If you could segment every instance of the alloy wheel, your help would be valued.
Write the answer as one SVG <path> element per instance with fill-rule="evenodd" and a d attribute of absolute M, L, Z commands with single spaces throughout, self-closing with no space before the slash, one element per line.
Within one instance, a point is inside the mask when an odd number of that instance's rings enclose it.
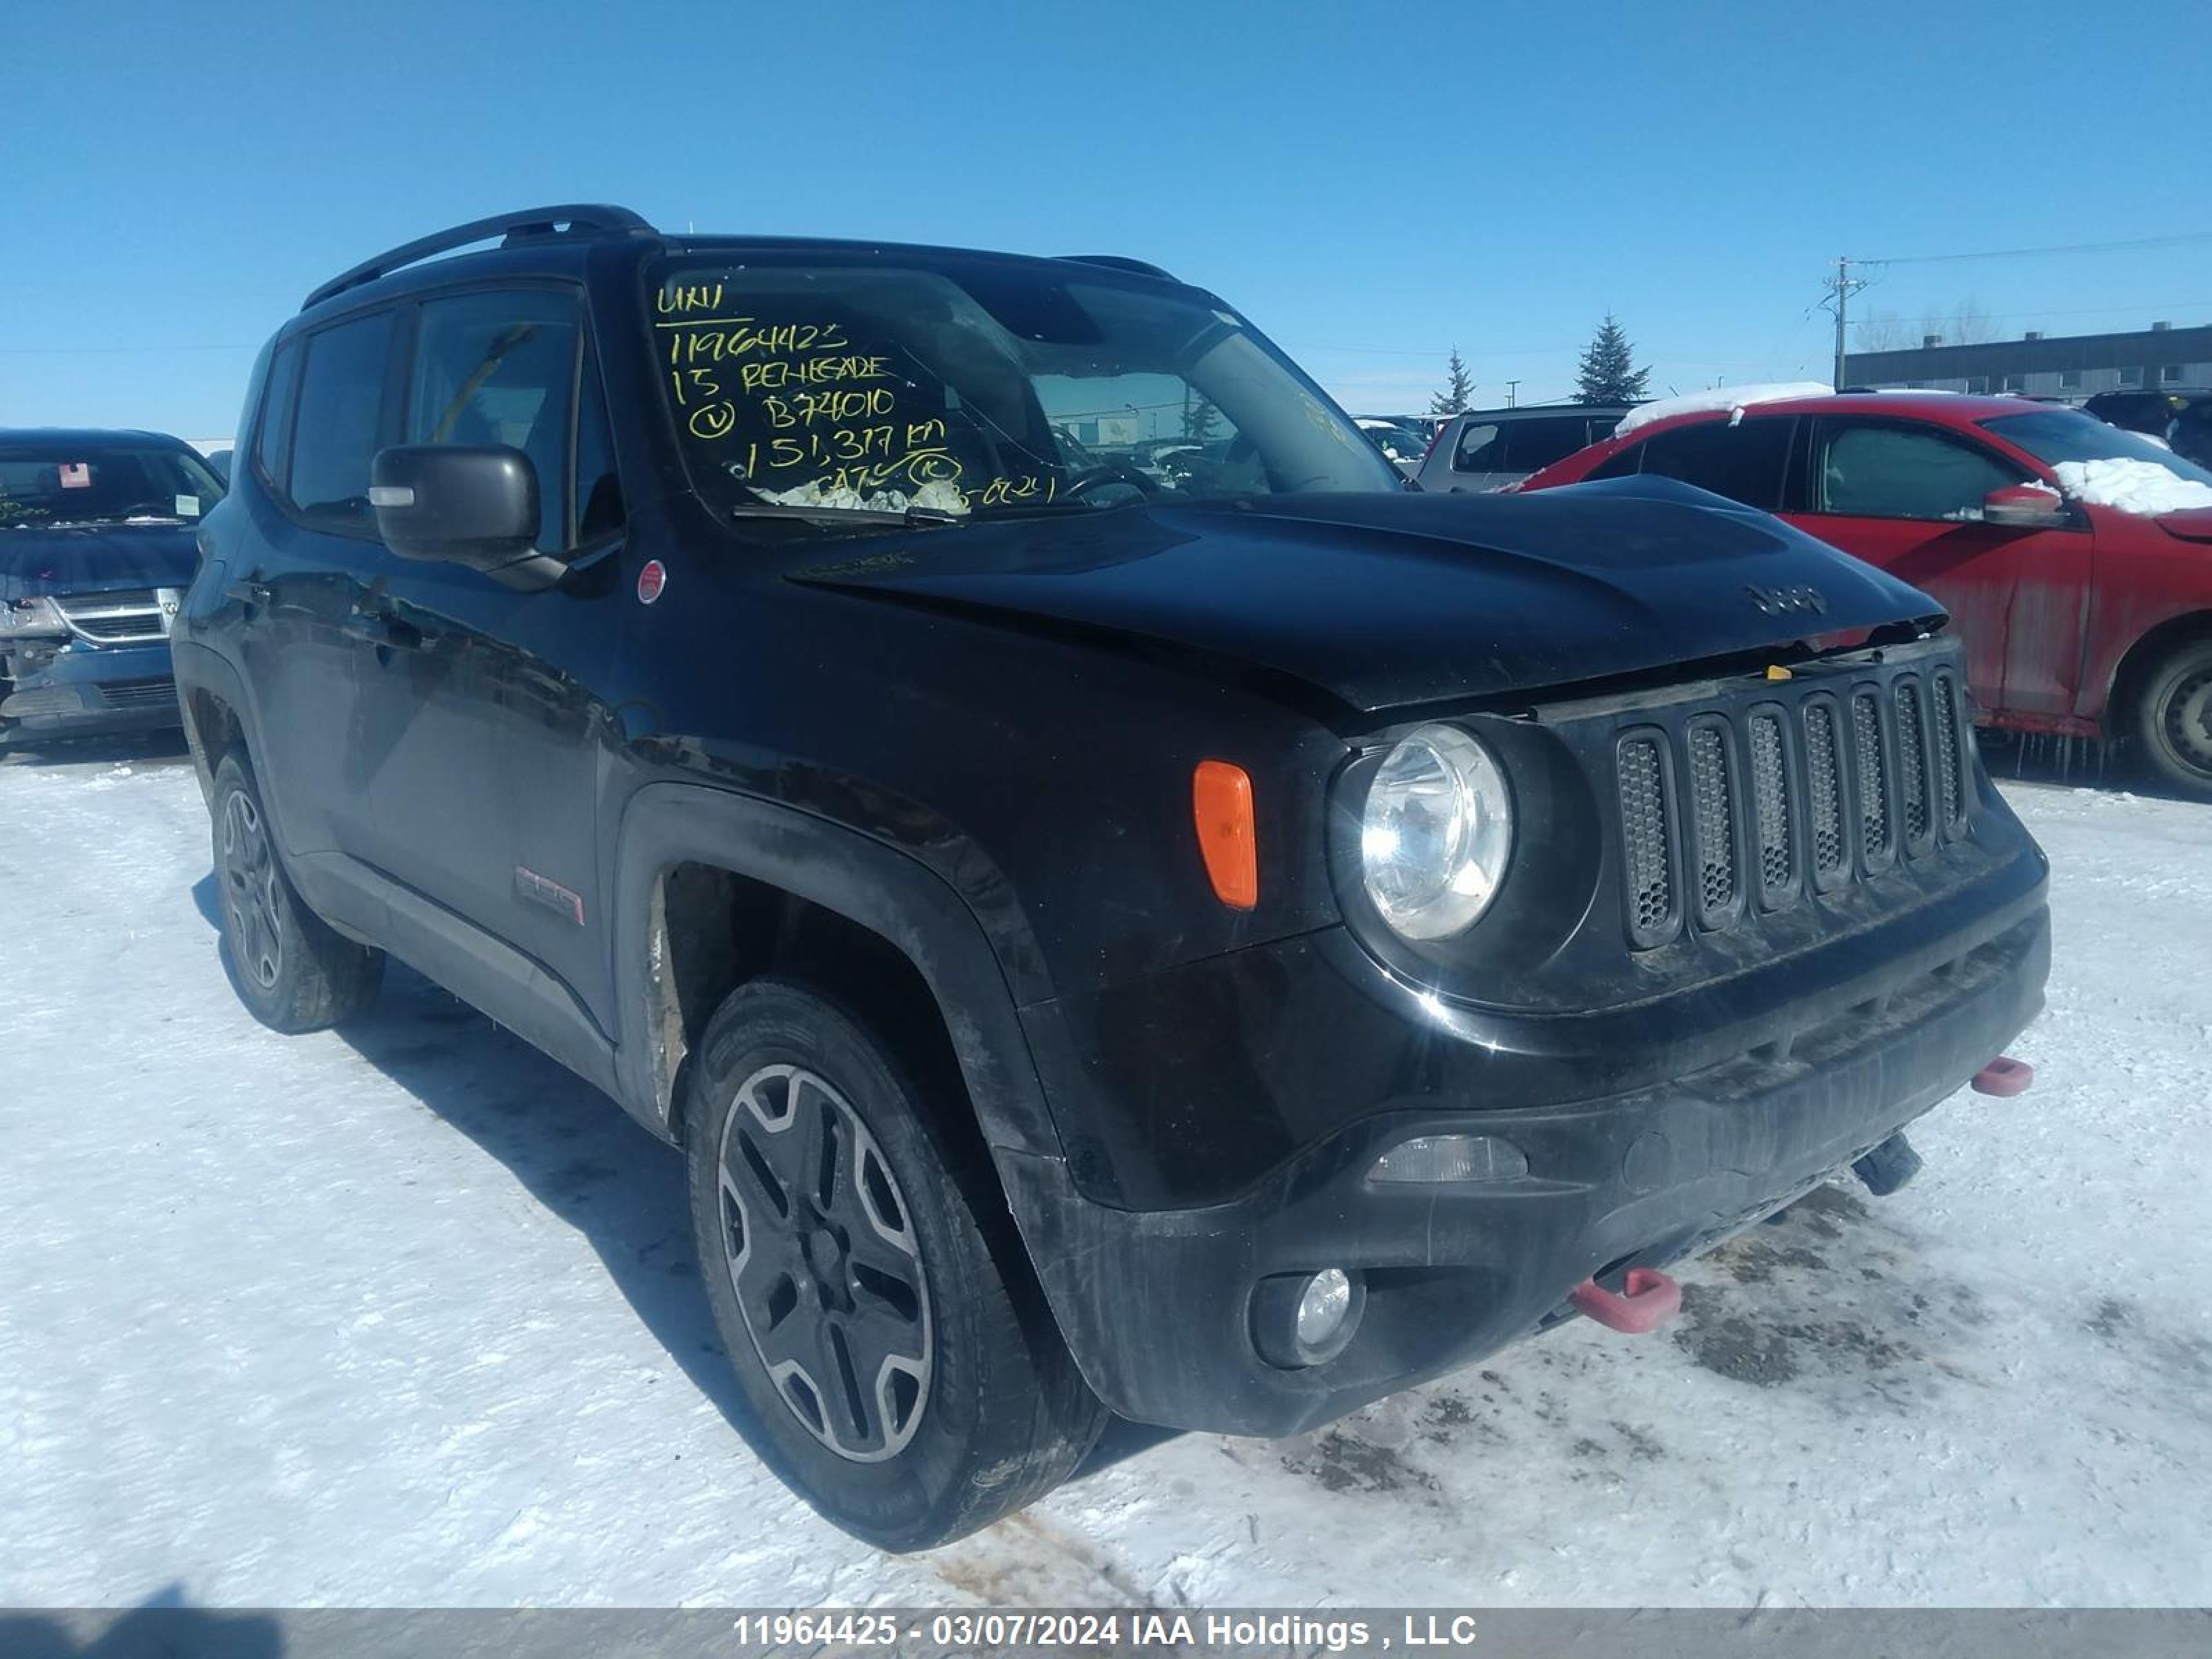
<path fill-rule="evenodd" d="M 244 792 L 234 789 L 223 805 L 222 850 L 223 888 L 238 967 L 265 990 L 275 988 L 283 965 L 278 873 L 264 823 L 253 801 Z"/>
<path fill-rule="evenodd" d="M 823 1077 L 801 1066 L 778 1064 L 759 1069 L 741 1085 L 725 1121 L 718 1162 L 724 1262 L 749 1336 L 779 1395 L 799 1422 L 830 1450 L 852 1462 L 872 1462 L 893 1457 L 911 1440 L 926 1407 L 933 1370 L 931 1306 L 911 1212 L 880 1147 L 845 1098 Z"/>

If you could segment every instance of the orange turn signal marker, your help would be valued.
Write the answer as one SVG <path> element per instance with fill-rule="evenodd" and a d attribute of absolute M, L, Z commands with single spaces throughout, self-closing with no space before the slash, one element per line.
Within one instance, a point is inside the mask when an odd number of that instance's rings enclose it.
<path fill-rule="evenodd" d="M 1231 763 L 1206 759 L 1194 768 L 1193 801 L 1195 826 L 1200 849 L 1212 888 L 1222 903 L 1237 909 L 1253 909 L 1258 900 L 1256 842 L 1251 781 L 1243 769 Z"/>

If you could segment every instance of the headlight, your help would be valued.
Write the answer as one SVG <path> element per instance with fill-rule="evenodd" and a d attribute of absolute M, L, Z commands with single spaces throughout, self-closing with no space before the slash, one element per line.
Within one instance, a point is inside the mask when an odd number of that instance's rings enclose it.
<path fill-rule="evenodd" d="M 0 639 L 66 636 L 68 629 L 51 600 L 42 596 L 12 601 L 0 600 Z"/>
<path fill-rule="evenodd" d="M 1471 925 L 1487 907 L 1504 877 L 1512 843 L 1512 806 L 1503 774 L 1486 747 L 1456 727 L 1432 724 L 1416 730 L 1389 751 L 1369 786 L 1362 823 L 1361 844 L 1365 892 L 1391 928 L 1407 939 L 1435 939 L 1458 933 Z"/>

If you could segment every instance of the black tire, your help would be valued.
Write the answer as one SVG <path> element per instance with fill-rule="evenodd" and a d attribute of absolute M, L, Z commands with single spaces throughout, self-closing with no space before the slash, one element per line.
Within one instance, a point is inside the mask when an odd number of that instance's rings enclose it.
<path fill-rule="evenodd" d="M 295 1034 L 333 1027 L 361 1013 L 374 1000 L 380 986 L 385 954 L 339 936 L 305 906 L 282 867 L 252 771 L 241 753 L 226 753 L 216 767 L 212 804 L 214 872 L 222 913 L 222 951 L 227 969 L 241 1001 L 258 1021 L 276 1031 Z"/>
<path fill-rule="evenodd" d="M 691 1201 L 702 1274 L 719 1331 L 750 1412 L 749 1439 L 776 1474 L 834 1524 L 881 1548 L 902 1552 L 947 1543 L 1029 1504 L 1064 1480 L 1095 1443 L 1107 1416 L 1080 1376 L 1037 1288 L 985 1152 L 960 1127 L 967 1108 L 954 1080 L 934 1080 L 847 1007 L 799 983 L 769 978 L 738 988 L 712 1018 L 690 1073 L 685 1122 Z"/>
<path fill-rule="evenodd" d="M 2212 800 L 2212 638 L 2199 638 L 2180 645 L 2155 661 L 2142 679 L 2132 710 L 2132 737 L 2152 772 L 2161 783 L 2196 798 Z"/>

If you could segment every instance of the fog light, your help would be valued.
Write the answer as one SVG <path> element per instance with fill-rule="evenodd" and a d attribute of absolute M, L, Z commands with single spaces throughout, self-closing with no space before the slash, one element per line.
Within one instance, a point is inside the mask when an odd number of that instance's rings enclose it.
<path fill-rule="evenodd" d="M 1349 1314 L 1352 1298 L 1351 1280 L 1340 1268 L 1329 1268 L 1310 1278 L 1297 1305 L 1295 1323 L 1296 1335 L 1300 1345 L 1309 1349 L 1319 1349 L 1335 1335 Z"/>
<path fill-rule="evenodd" d="M 1254 1343 L 1267 1362 L 1283 1369 L 1300 1369 L 1324 1363 L 1342 1352 L 1356 1332 L 1364 1302 L 1364 1285 L 1356 1274 L 1333 1267 L 1310 1273 L 1281 1275 L 1261 1280 L 1254 1295 L 1252 1308 Z"/>
<path fill-rule="evenodd" d="M 1511 1142 L 1492 1136 L 1445 1134 L 1411 1138 L 1383 1152 L 1370 1170 L 1370 1179 L 1378 1182 L 1417 1183 L 1453 1183 L 1502 1182 L 1517 1179 L 1528 1172 L 1526 1154 Z"/>

